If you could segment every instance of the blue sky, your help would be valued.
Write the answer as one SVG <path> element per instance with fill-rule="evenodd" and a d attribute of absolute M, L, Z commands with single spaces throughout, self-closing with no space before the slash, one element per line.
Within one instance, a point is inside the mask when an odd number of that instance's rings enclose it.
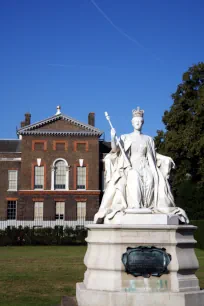
<path fill-rule="evenodd" d="M 204 21 L 203 17 L 204 1 L 176 0 L 66 0 L 0 0 L 0 95 L 1 111 L 0 138 L 16 138 L 16 128 L 24 118 L 24 113 L 29 111 L 32 115 L 32 123 L 54 115 L 58 104 L 62 105 L 62 112 L 83 122 L 87 122 L 88 112 L 96 112 L 96 126 L 104 131 L 108 141 L 109 137 L 109 127 L 104 115 L 104 111 L 108 111 L 118 135 L 132 131 L 131 122 L 131 113 L 138 105 L 145 110 L 145 123 L 143 132 L 152 136 L 156 135 L 156 130 L 163 128 L 162 115 L 172 104 L 171 95 L 181 81 L 182 75 L 191 65 L 203 60 L 204 41 L 203 36 Z"/>

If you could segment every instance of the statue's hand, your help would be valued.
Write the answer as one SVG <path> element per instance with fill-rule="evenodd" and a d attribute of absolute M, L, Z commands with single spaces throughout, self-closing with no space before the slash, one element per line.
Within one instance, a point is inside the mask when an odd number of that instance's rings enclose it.
<path fill-rule="evenodd" d="M 111 139 L 114 139 L 116 135 L 116 131 L 113 127 L 111 130 Z"/>
<path fill-rule="evenodd" d="M 172 158 L 171 157 L 167 157 L 169 158 L 169 162 L 172 166 L 170 167 L 174 169 L 176 168 L 176 166 Z"/>
<path fill-rule="evenodd" d="M 168 179 L 170 174 L 171 169 L 176 167 L 174 162 L 172 158 L 170 157 L 159 154 L 157 154 L 157 165 L 162 173 L 164 178 Z"/>

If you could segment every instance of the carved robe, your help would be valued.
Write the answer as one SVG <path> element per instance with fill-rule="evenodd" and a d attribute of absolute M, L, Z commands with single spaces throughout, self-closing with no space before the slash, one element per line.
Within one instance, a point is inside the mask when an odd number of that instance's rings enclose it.
<path fill-rule="evenodd" d="M 146 135 L 142 135 L 142 142 L 136 147 L 129 133 L 121 136 L 120 140 L 119 140 L 125 154 L 125 157 L 119 149 L 116 153 L 111 152 L 104 158 L 106 173 L 106 182 L 107 186 L 105 191 L 99 211 L 96 215 L 95 222 L 97 218 L 103 218 L 106 216 L 111 220 L 118 211 L 123 211 L 128 208 L 149 208 L 156 213 L 162 213 L 178 214 L 183 222 L 188 222 L 188 218 L 183 210 L 175 207 L 174 199 L 169 186 L 168 177 L 171 167 L 169 158 L 156 153 L 153 139 Z"/>

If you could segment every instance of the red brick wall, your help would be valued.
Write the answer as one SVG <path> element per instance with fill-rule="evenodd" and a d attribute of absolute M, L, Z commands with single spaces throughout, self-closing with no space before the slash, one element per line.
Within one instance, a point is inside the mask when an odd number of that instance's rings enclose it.
<path fill-rule="evenodd" d="M 70 167 L 69 176 L 69 189 L 74 191 L 75 187 L 75 168 L 78 163 L 80 158 L 84 159 L 84 163 L 88 165 L 88 190 L 99 190 L 99 148 L 98 137 L 70 137 L 42 136 L 23 136 L 22 143 L 22 160 L 21 183 L 21 190 L 31 190 L 32 182 L 32 164 L 36 162 L 37 158 L 41 158 L 43 163 L 46 164 L 46 189 L 49 190 L 51 189 L 51 167 L 53 163 L 57 158 L 61 158 L 65 159 L 68 163 Z M 32 142 L 37 140 L 47 140 L 47 151 L 32 151 Z M 57 151 L 53 149 L 54 141 L 59 141 L 67 140 L 68 146 L 67 151 Z M 76 143 L 78 141 L 84 141 L 88 143 L 88 151 L 83 152 L 75 151 Z"/>
<path fill-rule="evenodd" d="M 22 150 L 22 154 L 12 153 L 0 153 L 0 157 L 21 157 L 21 162 L 0 161 L 0 218 L 7 218 L 7 198 L 17 198 L 17 219 L 33 220 L 34 214 L 34 199 L 41 199 L 44 203 L 44 219 L 55 219 L 55 203 L 57 199 L 65 199 L 65 219 L 72 219 L 76 218 L 76 202 L 82 200 L 87 202 L 87 220 L 93 220 L 94 214 L 98 211 L 99 205 L 99 201 L 101 194 L 99 190 L 99 141 L 97 136 L 86 137 L 62 136 L 23 136 L 21 146 Z M 54 161 L 60 157 L 66 160 L 69 166 L 69 192 L 59 191 L 55 192 L 51 191 L 51 168 Z M 46 191 L 38 192 L 32 191 L 32 187 L 33 174 L 32 167 L 37 163 L 37 158 L 41 158 L 42 162 L 46 167 L 45 181 Z M 87 167 L 87 188 L 90 192 L 86 191 L 81 193 L 76 191 L 76 168 L 79 163 L 79 159 L 84 159 L 84 163 Z M 62 130 L 82 130 L 82 128 L 72 125 L 68 121 L 59 120 L 39 129 Z M 8 169 L 18 169 L 18 192 L 8 192 Z M 35 140 L 46 141 L 46 145 L 42 151 L 37 151 L 33 150 L 33 144 Z M 57 141 L 66 141 L 65 151 L 61 151 L 55 150 Z M 84 142 L 87 146 L 81 152 L 77 150 L 77 142 Z"/>
<path fill-rule="evenodd" d="M 7 202 L 6 198 L 18 198 L 18 192 L 12 191 L 8 191 L 8 170 L 12 170 L 13 169 L 18 170 L 18 189 L 20 189 L 20 181 L 19 179 L 21 175 L 21 164 L 20 162 L 6 161 L 0 161 L 0 219 L 6 219 L 7 217 Z M 5 157 L 9 157 L 10 159 L 12 154 L 4 154 L 0 154 L 0 158 Z M 20 154 L 15 154 L 19 156 L 16 157 L 20 157 Z M 17 156 L 13 156 L 11 157 L 15 157 Z"/>
<path fill-rule="evenodd" d="M 81 127 L 76 125 L 74 125 L 67 121 L 63 120 L 58 120 L 54 122 L 52 122 L 50 123 L 45 125 L 42 127 L 41 127 L 37 129 L 44 130 L 52 130 L 57 131 L 55 130 L 64 131 L 80 131 L 85 130 Z"/>
<path fill-rule="evenodd" d="M 77 214 L 77 201 L 86 201 L 86 211 L 87 209 L 86 218 L 88 220 L 92 220 L 99 207 L 99 195 L 85 195 L 81 196 L 77 195 L 53 195 L 49 194 L 43 195 L 38 196 L 26 195 L 21 194 L 18 199 L 17 214 L 17 218 L 20 220 L 33 220 L 34 216 L 34 201 L 44 201 L 44 220 L 55 220 L 55 215 L 56 211 L 55 204 L 56 201 L 65 201 L 65 220 L 76 220 Z"/>

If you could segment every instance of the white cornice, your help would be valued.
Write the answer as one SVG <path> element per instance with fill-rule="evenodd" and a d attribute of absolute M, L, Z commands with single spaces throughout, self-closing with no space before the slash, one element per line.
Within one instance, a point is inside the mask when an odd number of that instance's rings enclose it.
<path fill-rule="evenodd" d="M 4 162 L 5 161 L 14 161 L 21 162 L 21 158 L 9 158 L 5 157 L 7 158 L 0 158 L 0 161 Z"/>
<path fill-rule="evenodd" d="M 101 133 L 94 131 L 53 131 L 37 130 L 29 131 L 26 130 L 21 132 L 21 135 L 50 135 L 67 136 L 101 136 L 102 131 Z"/>
<path fill-rule="evenodd" d="M 0 154 L 21 154 L 23 152 L 6 152 L 2 151 L 4 152 L 0 151 Z"/>

